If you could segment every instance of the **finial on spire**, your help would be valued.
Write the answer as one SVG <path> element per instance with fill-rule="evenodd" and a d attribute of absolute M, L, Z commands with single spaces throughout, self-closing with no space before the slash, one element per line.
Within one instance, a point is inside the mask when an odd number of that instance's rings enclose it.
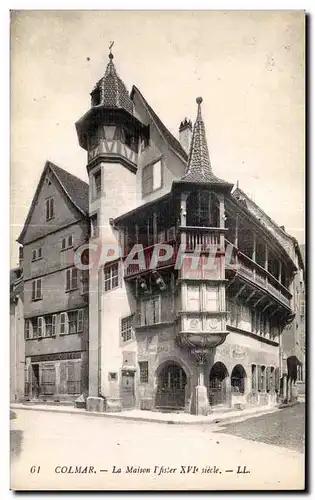
<path fill-rule="evenodd" d="M 112 53 L 112 48 L 114 44 L 114 41 L 110 41 L 109 48 L 110 52 L 109 55 L 109 59 L 113 59 L 114 57 Z"/>
<path fill-rule="evenodd" d="M 197 97 L 196 100 L 197 104 L 199 105 L 203 102 L 203 98 L 201 97 Z"/>

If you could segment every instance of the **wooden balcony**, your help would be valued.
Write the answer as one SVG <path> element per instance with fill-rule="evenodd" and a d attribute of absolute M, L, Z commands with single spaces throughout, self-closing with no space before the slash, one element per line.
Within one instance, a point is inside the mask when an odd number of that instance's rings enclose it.
<path fill-rule="evenodd" d="M 180 226 L 179 229 L 184 238 L 181 238 L 181 243 L 185 242 L 186 247 L 186 251 L 191 252 L 198 250 L 202 252 L 211 251 L 219 251 L 224 250 L 224 239 L 221 234 L 227 230 L 223 228 L 211 227 Z"/>
<path fill-rule="evenodd" d="M 272 275 L 258 264 L 234 247 L 234 249 L 231 262 L 226 263 L 226 270 L 233 270 L 237 272 L 237 274 L 253 282 L 266 291 L 287 307 L 290 308 L 290 305 L 292 296 L 289 290 L 285 287 Z"/>
<path fill-rule="evenodd" d="M 166 268 L 175 264 L 177 256 L 177 244 L 174 242 L 168 243 L 173 249 L 172 256 L 167 260 L 163 260 L 163 253 L 161 256 L 161 260 L 157 261 L 155 266 L 152 267 L 152 258 L 154 250 L 159 244 L 146 247 L 143 250 L 138 256 L 137 253 L 134 257 L 135 260 L 139 259 L 140 263 L 144 263 L 144 265 L 136 264 L 130 264 L 125 267 L 125 277 L 127 278 L 134 277 L 140 274 L 150 272 L 150 270 Z"/>

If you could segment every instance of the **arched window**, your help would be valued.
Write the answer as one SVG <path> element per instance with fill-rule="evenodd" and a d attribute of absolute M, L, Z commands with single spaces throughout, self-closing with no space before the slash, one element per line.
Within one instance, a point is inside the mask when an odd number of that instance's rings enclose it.
<path fill-rule="evenodd" d="M 232 392 L 244 394 L 245 390 L 245 383 L 246 373 L 242 365 L 236 365 L 233 369 L 231 375 L 231 384 Z"/>
<path fill-rule="evenodd" d="M 208 191 L 197 191 L 190 194 L 187 199 L 187 226 L 208 227 L 219 227 L 219 208 L 218 201 L 214 194 Z"/>

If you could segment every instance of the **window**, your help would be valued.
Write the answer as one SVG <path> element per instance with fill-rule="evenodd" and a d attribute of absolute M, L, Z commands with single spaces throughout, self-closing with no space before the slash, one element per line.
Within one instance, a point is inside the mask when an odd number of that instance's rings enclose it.
<path fill-rule="evenodd" d="M 257 388 L 257 369 L 256 365 L 251 365 L 252 384 L 252 390 L 256 390 Z"/>
<path fill-rule="evenodd" d="M 127 341 L 132 339 L 133 334 L 132 323 L 132 316 L 127 316 L 129 317 L 122 318 L 121 321 L 121 336 L 124 342 L 128 342 Z"/>
<path fill-rule="evenodd" d="M 32 328 L 31 321 L 29 320 L 25 320 L 25 339 L 29 339 L 32 338 Z"/>
<path fill-rule="evenodd" d="M 231 384 L 232 392 L 237 393 L 244 394 L 245 390 L 245 385 L 246 373 L 242 365 L 236 365 L 233 369 L 231 375 Z"/>
<path fill-rule="evenodd" d="M 148 383 L 149 374 L 148 369 L 148 361 L 142 361 L 144 362 L 139 362 L 140 376 L 140 383 Z"/>
<path fill-rule="evenodd" d="M 117 373 L 115 372 L 109 372 L 108 377 L 110 382 L 111 381 L 116 381 L 117 379 Z"/>
<path fill-rule="evenodd" d="M 68 332 L 68 320 L 67 313 L 61 313 L 60 316 L 60 334 L 67 334 Z"/>
<path fill-rule="evenodd" d="M 45 325 L 45 336 L 48 337 L 55 336 L 56 334 L 57 315 L 53 314 L 55 315 L 49 315 L 44 317 Z"/>
<path fill-rule="evenodd" d="M 37 249 L 33 249 L 32 252 L 32 261 L 34 261 L 38 260 L 42 258 L 42 249 L 41 247 Z"/>
<path fill-rule="evenodd" d="M 84 309 L 74 310 L 67 313 L 60 313 L 60 334 L 70 334 L 79 333 L 83 331 L 84 325 Z"/>
<path fill-rule="evenodd" d="M 46 220 L 52 219 L 54 216 L 54 198 L 50 198 L 46 200 Z"/>
<path fill-rule="evenodd" d="M 69 236 L 62 238 L 61 243 L 61 249 L 64 250 L 73 247 L 73 235 L 69 235 Z"/>
<path fill-rule="evenodd" d="M 119 285 L 119 270 L 118 263 L 107 265 L 106 265 L 104 269 L 104 281 L 105 291 L 109 291 L 110 290 L 118 287 Z"/>
<path fill-rule="evenodd" d="M 99 214 L 95 214 L 90 217 L 90 230 L 91 238 L 97 238 L 99 235 L 98 215 Z"/>
<path fill-rule="evenodd" d="M 41 279 L 37 279 L 33 281 L 32 282 L 32 301 L 38 300 L 42 298 L 42 284 Z"/>
<path fill-rule="evenodd" d="M 99 170 L 94 174 L 93 178 L 93 182 L 94 188 L 93 190 L 94 198 L 98 198 L 100 196 L 101 192 L 101 170 Z"/>
<path fill-rule="evenodd" d="M 156 296 L 148 299 L 143 300 L 143 313 L 141 317 L 142 322 L 144 322 L 144 325 L 149 325 L 156 324 L 161 322 L 160 296 Z"/>
<path fill-rule="evenodd" d="M 37 320 L 37 337 L 41 337 L 45 336 L 45 326 L 44 319 L 43 317 L 39 317 Z"/>
<path fill-rule="evenodd" d="M 144 167 L 142 175 L 142 191 L 143 195 L 148 194 L 162 187 L 162 166 L 161 159 L 155 163 Z"/>
<path fill-rule="evenodd" d="M 66 270 L 66 291 L 68 291 L 73 290 L 78 288 L 78 269 L 75 267 Z"/>

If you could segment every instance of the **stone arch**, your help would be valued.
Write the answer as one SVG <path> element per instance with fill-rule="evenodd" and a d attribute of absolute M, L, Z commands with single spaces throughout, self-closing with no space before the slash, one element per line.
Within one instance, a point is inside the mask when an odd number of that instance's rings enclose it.
<path fill-rule="evenodd" d="M 244 394 L 245 392 L 245 385 L 247 377 L 247 376 L 246 372 L 244 368 L 241 364 L 236 364 L 238 365 L 235 365 L 231 373 L 231 389 L 233 393 L 237 393 Z"/>
<path fill-rule="evenodd" d="M 155 407 L 162 409 L 185 409 L 187 404 L 187 399 L 190 392 L 190 371 L 182 360 L 172 356 L 166 358 L 157 366 L 155 373 Z"/>
<path fill-rule="evenodd" d="M 209 379 L 208 394 L 210 405 L 217 405 L 221 404 L 224 405 L 228 404 L 229 398 L 229 373 L 225 364 L 218 360 L 212 367 L 209 374 Z"/>

